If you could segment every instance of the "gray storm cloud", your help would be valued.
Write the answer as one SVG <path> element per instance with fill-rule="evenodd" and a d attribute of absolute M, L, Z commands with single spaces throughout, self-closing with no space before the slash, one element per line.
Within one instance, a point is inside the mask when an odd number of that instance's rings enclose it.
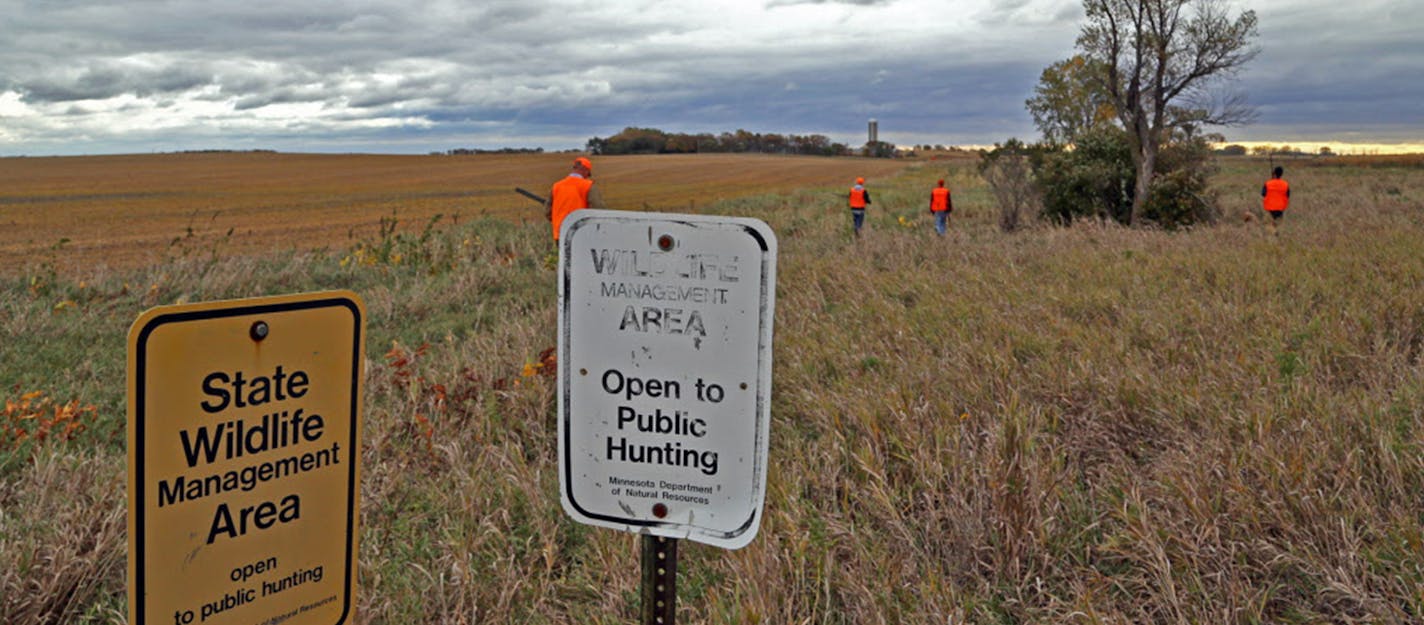
<path fill-rule="evenodd" d="M 609 1 L 398 2 L 391 0 L 232 3 L 122 0 L 100 4 L 0 0 L 0 122 L 0 154 L 226 147 L 273 140 L 277 149 L 343 145 L 351 149 L 420 151 L 523 138 L 519 144 L 566 148 L 632 124 L 681 131 L 751 130 L 824 134 L 855 141 L 868 115 L 881 118 L 882 135 L 905 142 L 982 143 L 1035 134 L 1022 107 L 1043 66 L 1070 55 L 1082 13 L 1077 0 L 749 0 L 706 5 Z M 1424 43 L 1407 28 L 1424 22 L 1424 5 L 1367 0 L 1349 9 L 1319 0 L 1275 0 L 1260 8 L 1263 53 L 1239 85 L 1272 128 L 1370 121 L 1381 134 L 1419 123 L 1420 80 L 1400 80 L 1420 67 Z"/>

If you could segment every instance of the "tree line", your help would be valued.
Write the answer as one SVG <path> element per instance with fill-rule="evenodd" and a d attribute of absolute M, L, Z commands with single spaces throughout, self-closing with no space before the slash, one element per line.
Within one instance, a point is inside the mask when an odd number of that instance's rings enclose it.
<path fill-rule="evenodd" d="M 804 135 L 769 133 L 756 133 L 741 129 L 734 132 L 710 133 L 672 133 L 654 128 L 628 127 L 615 135 L 605 138 L 595 137 L 588 140 L 586 148 L 589 153 L 599 155 L 706 153 L 758 153 L 792 155 L 841 156 L 858 154 L 885 157 L 895 155 L 895 145 L 880 141 L 857 149 L 819 134 Z"/>
<path fill-rule="evenodd" d="M 1285 156 L 1292 157 L 1315 156 L 1335 156 L 1334 150 L 1327 146 L 1320 146 L 1316 151 L 1312 152 L 1286 144 L 1278 146 L 1274 145 L 1258 145 L 1250 148 L 1237 144 L 1230 144 L 1216 150 L 1217 154 L 1227 156 L 1243 156 L 1249 154 L 1256 156 Z"/>

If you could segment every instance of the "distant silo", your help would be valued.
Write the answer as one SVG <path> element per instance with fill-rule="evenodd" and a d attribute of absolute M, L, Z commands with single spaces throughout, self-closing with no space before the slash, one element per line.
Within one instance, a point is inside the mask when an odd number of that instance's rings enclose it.
<path fill-rule="evenodd" d="M 869 120 L 868 127 L 868 140 L 870 143 L 874 143 L 878 142 L 878 121 L 873 118 Z"/>

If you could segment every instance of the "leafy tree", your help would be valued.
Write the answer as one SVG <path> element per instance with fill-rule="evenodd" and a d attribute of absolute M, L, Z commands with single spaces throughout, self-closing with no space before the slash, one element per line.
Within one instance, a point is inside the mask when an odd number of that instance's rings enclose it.
<path fill-rule="evenodd" d="M 651 128 L 644 128 L 628 127 L 617 135 L 609 138 L 610 145 L 619 144 L 626 145 L 626 154 L 655 154 L 664 152 L 668 139 L 667 134 L 660 130 Z"/>
<path fill-rule="evenodd" d="M 684 134 L 675 134 L 669 136 L 665 145 L 665 151 L 672 153 L 693 153 L 698 152 L 698 144 L 695 136 Z"/>
<path fill-rule="evenodd" d="M 881 141 L 867 142 L 862 149 L 862 153 L 866 156 L 876 158 L 893 158 L 896 154 L 896 146 L 892 143 Z"/>
<path fill-rule="evenodd" d="M 1081 133 L 1113 123 L 1116 113 L 1111 97 L 1103 88 L 1105 82 L 1099 78 L 1108 70 L 1101 62 L 1089 59 L 1081 54 L 1053 64 L 1043 70 L 1034 95 L 1025 104 L 1045 140 L 1054 144 L 1072 144 Z"/>
<path fill-rule="evenodd" d="M 767 153 L 785 153 L 786 149 L 786 140 L 784 136 L 773 133 L 759 135 L 759 151 Z"/>
<path fill-rule="evenodd" d="M 1103 64 L 1107 71 L 1100 73 L 1101 87 L 1110 97 L 1119 121 L 1129 134 L 1136 177 L 1129 224 L 1143 217 L 1150 198 L 1160 149 L 1176 129 L 1186 125 L 1230 125 L 1248 122 L 1253 114 L 1238 97 L 1214 98 L 1210 90 L 1219 80 L 1235 74 L 1259 52 L 1250 42 L 1256 35 L 1257 17 L 1252 10 L 1231 18 L 1222 0 L 1084 0 L 1087 18 L 1076 44 L 1089 61 Z"/>
<path fill-rule="evenodd" d="M 835 155 L 832 151 L 832 142 L 824 135 L 815 134 L 806 136 L 792 135 L 791 141 L 794 153 L 806 155 Z"/>
<path fill-rule="evenodd" d="M 736 145 L 742 146 L 740 151 L 749 152 L 761 152 L 761 135 L 743 129 L 739 129 L 734 133 Z"/>
<path fill-rule="evenodd" d="M 720 146 L 715 136 L 709 133 L 700 133 L 694 136 L 697 148 L 697 152 L 704 153 L 712 153 L 721 151 Z"/>

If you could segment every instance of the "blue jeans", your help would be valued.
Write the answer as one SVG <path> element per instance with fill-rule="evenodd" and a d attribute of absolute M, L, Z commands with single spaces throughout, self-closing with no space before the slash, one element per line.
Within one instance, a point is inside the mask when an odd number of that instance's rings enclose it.
<path fill-rule="evenodd" d="M 945 235 L 947 230 L 947 226 L 949 211 L 934 211 L 935 223 L 935 227 L 939 235 Z"/>
<path fill-rule="evenodd" d="M 858 235 L 864 223 L 865 211 L 864 209 L 852 209 L 851 211 L 853 219 L 853 225 L 855 233 Z"/>

